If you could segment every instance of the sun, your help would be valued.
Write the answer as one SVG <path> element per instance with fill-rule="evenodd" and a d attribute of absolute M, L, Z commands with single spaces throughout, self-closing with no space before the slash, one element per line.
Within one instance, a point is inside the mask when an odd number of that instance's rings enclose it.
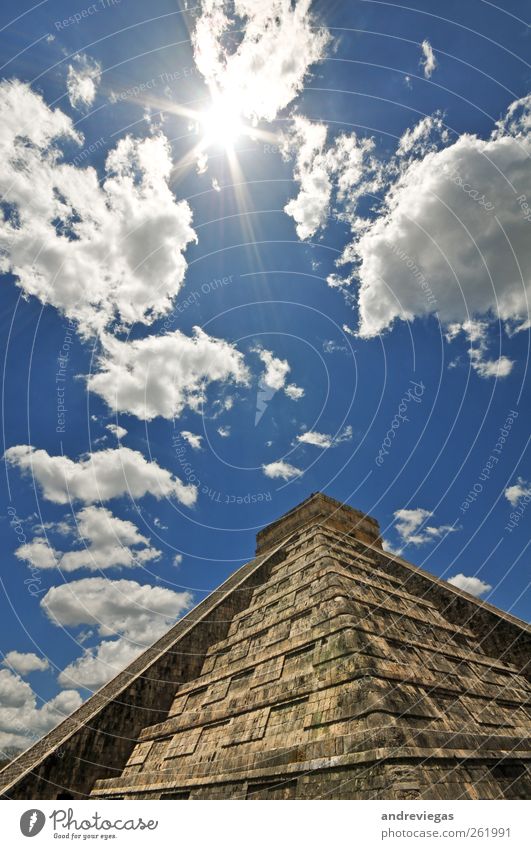
<path fill-rule="evenodd" d="M 199 115 L 199 120 L 202 131 L 202 147 L 220 146 L 225 149 L 232 149 L 236 141 L 246 130 L 236 101 L 225 94 L 216 97 L 208 109 Z"/>

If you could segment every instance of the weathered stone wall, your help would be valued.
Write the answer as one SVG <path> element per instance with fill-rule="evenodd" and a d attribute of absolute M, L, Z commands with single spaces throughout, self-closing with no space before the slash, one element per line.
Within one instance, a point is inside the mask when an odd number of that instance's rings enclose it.
<path fill-rule="evenodd" d="M 504 612 L 453 587 L 447 583 L 393 555 L 380 553 L 378 557 L 379 567 L 389 574 L 400 577 L 405 588 L 420 597 L 429 596 L 449 622 L 462 623 L 471 628 L 479 639 L 482 650 L 488 655 L 513 663 L 529 680 L 531 673 L 531 630 L 526 624 Z"/>
<path fill-rule="evenodd" d="M 346 535 L 350 535 L 366 543 L 375 545 L 381 548 L 381 542 L 378 522 L 373 518 L 320 493 L 315 493 L 303 502 L 283 516 L 269 525 L 257 534 L 257 544 L 256 553 L 260 554 L 282 542 L 285 538 L 294 532 L 313 523 L 324 523 L 328 526 Z"/>

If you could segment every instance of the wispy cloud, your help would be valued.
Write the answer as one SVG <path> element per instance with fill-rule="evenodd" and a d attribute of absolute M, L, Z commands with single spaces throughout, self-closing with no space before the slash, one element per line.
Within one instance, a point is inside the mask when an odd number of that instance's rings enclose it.
<path fill-rule="evenodd" d="M 433 72 L 437 66 L 437 61 L 432 46 L 428 40 L 424 40 L 421 44 L 421 48 L 423 56 L 421 63 L 424 72 L 424 76 L 428 79 L 431 78 Z"/>

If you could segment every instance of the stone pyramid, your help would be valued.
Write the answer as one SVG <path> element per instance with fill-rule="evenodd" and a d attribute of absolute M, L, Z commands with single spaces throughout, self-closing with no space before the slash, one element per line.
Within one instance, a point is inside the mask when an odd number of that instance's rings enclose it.
<path fill-rule="evenodd" d="M 531 787 L 529 649 L 529 631 L 523 622 L 382 550 L 377 521 L 318 492 L 257 535 L 257 555 L 69 718 L 0 773 L 3 798 L 208 799 L 468 799 L 529 798 Z"/>

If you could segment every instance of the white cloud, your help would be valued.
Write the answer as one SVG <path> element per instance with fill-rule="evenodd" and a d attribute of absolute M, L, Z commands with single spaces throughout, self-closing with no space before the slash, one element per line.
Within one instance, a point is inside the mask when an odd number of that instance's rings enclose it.
<path fill-rule="evenodd" d="M 437 61 L 432 46 L 428 40 L 424 40 L 421 44 L 421 48 L 423 55 L 423 59 L 420 61 L 424 72 L 424 76 L 428 79 L 431 77 L 433 72 L 437 66 Z"/>
<path fill-rule="evenodd" d="M 259 423 L 269 403 L 277 391 L 282 390 L 289 399 L 297 401 L 304 396 L 304 389 L 294 384 L 286 384 L 287 376 L 291 369 L 287 360 L 283 360 L 277 357 L 270 351 L 259 347 L 251 348 L 252 352 L 258 355 L 265 367 L 259 378 L 255 416 L 255 426 Z"/>
<path fill-rule="evenodd" d="M 260 378 L 261 383 L 266 387 L 276 391 L 284 387 L 287 375 L 290 371 L 290 367 L 288 362 L 277 357 L 270 351 L 256 347 L 252 352 L 257 353 L 262 362 L 266 367 Z"/>
<path fill-rule="evenodd" d="M 15 672 L 23 676 L 35 671 L 46 671 L 49 667 L 49 663 L 47 659 L 38 656 L 33 652 L 24 653 L 13 650 L 4 655 L 3 665 L 8 666 Z"/>
<path fill-rule="evenodd" d="M 35 296 L 43 303 L 52 305 L 78 323 L 80 332 L 86 336 L 98 333 L 115 320 L 127 324 L 138 321 L 149 324 L 169 311 L 183 281 L 186 267 L 183 251 L 196 237 L 191 225 L 192 213 L 187 201 L 176 202 L 168 183 L 173 164 L 168 140 L 160 133 L 142 140 L 126 136 L 108 153 L 103 181 L 93 168 L 64 163 L 60 142 L 73 142 L 81 148 L 83 136 L 74 130 L 71 120 L 58 109 L 53 110 L 27 85 L 16 80 L 0 82 L 0 191 L 4 200 L 4 214 L 0 218 L 0 272 L 13 274 L 25 296 Z M 79 162 L 85 161 L 81 151 Z"/>
<path fill-rule="evenodd" d="M 510 104 L 505 114 L 496 124 L 496 128 L 493 134 L 493 138 L 501 138 L 508 135 L 518 137 L 529 134 L 531 130 L 531 93 Z"/>
<path fill-rule="evenodd" d="M 40 537 L 19 547 L 15 552 L 16 557 L 38 568 L 59 568 L 66 573 L 83 568 L 94 570 L 107 569 L 115 567 L 135 567 L 160 558 L 161 552 L 151 546 L 149 539 L 142 535 L 132 522 L 115 517 L 107 508 L 96 506 L 86 506 L 75 515 L 75 528 L 62 523 L 57 529 L 61 533 L 70 535 L 78 545 L 83 546 L 78 549 L 65 552 L 53 548 Z"/>
<path fill-rule="evenodd" d="M 493 313 L 502 319 L 527 318 L 525 284 L 531 279 L 531 252 L 527 246 L 528 224 L 520 213 L 511 183 L 523 191 L 531 189 L 528 159 L 530 148 L 514 139 L 483 141 L 471 136 L 462 136 L 455 144 L 411 163 L 388 196 L 386 212 L 360 237 L 357 248 L 361 262 L 360 272 L 361 286 L 359 297 L 360 335 L 368 339 L 389 328 L 396 318 L 409 321 L 436 312 L 444 324 L 465 322 L 472 315 Z M 476 188 L 479 196 L 494 204 L 501 229 L 494 216 L 467 194 L 455 180 Z M 424 279 L 434 297 L 430 300 Z M 513 250 L 522 268 L 520 273 Z"/>
<path fill-rule="evenodd" d="M 448 579 L 448 583 L 460 589 L 465 591 L 474 596 L 478 597 L 491 590 L 492 586 L 485 582 L 473 576 L 466 576 L 461 573 L 459 573 Z"/>
<path fill-rule="evenodd" d="M 324 434 L 317 431 L 307 431 L 297 436 L 296 439 L 298 443 L 312 445 L 324 449 L 335 447 L 343 442 L 352 440 L 352 426 L 346 426 L 342 431 L 335 436 L 328 434 Z"/>
<path fill-rule="evenodd" d="M 395 547 L 391 542 L 384 538 L 382 540 L 382 546 L 383 550 L 391 554 L 401 556 L 402 550 Z"/>
<path fill-rule="evenodd" d="M 285 212 L 294 218 L 299 239 L 311 238 L 319 229 L 324 227 L 330 214 L 332 198 L 344 207 L 334 213 L 339 220 L 348 220 L 360 196 L 368 192 L 373 193 L 382 187 L 382 167 L 373 156 L 374 142 L 371 138 L 359 138 L 355 133 L 339 135 L 329 149 L 325 148 L 327 130 L 325 125 L 314 123 L 303 117 L 295 117 L 291 131 L 284 137 L 282 149 L 285 158 L 295 154 L 294 178 L 300 185 L 300 193 L 285 206 Z"/>
<path fill-rule="evenodd" d="M 283 360 L 275 356 L 271 351 L 258 347 L 251 350 L 258 355 L 265 367 L 265 371 L 260 375 L 259 382 L 260 389 L 266 391 L 271 389 L 270 398 L 277 391 L 282 390 L 292 400 L 299 400 L 304 394 L 304 389 L 294 384 L 290 384 L 286 385 L 286 380 L 291 368 L 287 360 Z"/>
<path fill-rule="evenodd" d="M 435 151 L 443 145 L 448 143 L 450 139 L 450 134 L 444 122 L 442 113 L 437 112 L 433 115 L 428 115 L 411 128 L 406 129 L 400 140 L 396 153 L 398 157 L 417 156 L 425 156 L 428 152 Z"/>
<path fill-rule="evenodd" d="M 58 565 L 56 552 L 42 537 L 38 537 L 33 540 L 25 543 L 16 549 L 15 555 L 18 559 L 23 561 L 38 569 L 49 569 L 54 568 Z"/>
<path fill-rule="evenodd" d="M 51 456 L 44 450 L 25 445 L 8 448 L 4 456 L 6 461 L 27 474 L 31 474 L 40 487 L 45 498 L 59 504 L 65 504 L 77 499 L 87 503 L 103 501 L 128 494 L 135 500 L 149 493 L 158 499 L 174 497 L 187 506 L 195 504 L 198 490 L 192 486 L 186 486 L 176 477 L 153 461 L 147 461 L 140 452 L 121 446 L 116 449 L 107 449 L 85 455 L 76 462 L 65 456 Z"/>
<path fill-rule="evenodd" d="M 326 31 L 315 26 L 315 21 L 310 14 L 311 0 L 269 0 L 268 4 L 259 0 L 233 0 L 230 5 L 220 0 L 203 0 L 200 14 L 192 38 L 196 65 L 211 90 L 217 92 L 231 104 L 236 104 L 242 115 L 252 120 L 274 120 L 281 109 L 287 106 L 301 91 L 310 66 L 322 59 L 329 37 Z M 232 29 L 242 35 L 236 40 L 234 49 L 229 49 L 227 35 Z"/>
<path fill-rule="evenodd" d="M 457 530 L 457 528 L 450 525 L 432 526 L 425 524 L 427 520 L 434 515 L 431 511 L 421 508 L 414 509 L 400 509 L 394 513 L 396 531 L 397 531 L 403 543 L 417 546 L 425 544 Z"/>
<path fill-rule="evenodd" d="M 296 160 L 293 178 L 301 185 L 297 197 L 290 200 L 284 209 L 295 220 L 297 235 L 303 240 L 312 237 L 318 229 L 324 226 L 329 213 L 332 186 L 324 149 L 327 133 L 326 125 L 314 123 L 303 117 L 295 117 L 291 134 L 284 139 L 284 154 L 287 156 L 296 149 Z"/>
<path fill-rule="evenodd" d="M 516 507 L 521 499 L 531 497 L 531 483 L 526 482 L 523 478 L 519 477 L 517 483 L 505 489 L 504 495 L 511 505 L 512 507 Z"/>
<path fill-rule="evenodd" d="M 287 481 L 303 473 L 302 470 L 283 460 L 279 460 L 266 464 L 262 465 L 263 473 L 268 477 L 273 479 L 280 478 Z"/>
<path fill-rule="evenodd" d="M 227 438 L 230 437 L 231 432 L 231 428 L 228 424 L 227 426 L 220 426 L 217 430 L 218 434 L 223 438 Z"/>
<path fill-rule="evenodd" d="M 388 188 L 379 214 L 373 220 L 357 218 L 353 210 L 349 219 L 355 237 L 344 250 L 341 262 L 353 265 L 360 284 L 352 298 L 359 314 L 358 335 L 369 339 L 391 328 L 396 320 L 409 321 L 434 314 L 446 328 L 459 327 L 468 336 L 473 328 L 481 328 L 482 342 L 478 336 L 470 347 L 471 364 L 481 377 L 508 375 L 512 364 L 507 357 L 486 358 L 488 326 L 495 319 L 500 319 L 510 333 L 529 326 L 528 303 L 531 296 L 531 242 L 522 197 L 531 197 L 531 143 L 531 97 L 512 106 L 487 141 L 467 133 L 441 149 L 434 149 L 446 139 L 436 119 L 405 135 L 400 145 L 413 155 L 395 160 L 387 170 Z M 427 140 L 431 130 L 440 136 L 437 144 Z M 352 281 L 352 273 L 343 280 L 344 286 Z"/>
<path fill-rule="evenodd" d="M 342 345 L 338 343 L 334 340 L 325 340 L 322 345 L 323 351 L 327 354 L 332 354 L 338 352 L 344 353 L 348 353 L 348 348 L 346 345 Z"/>
<path fill-rule="evenodd" d="M 196 171 L 199 176 L 203 175 L 208 169 L 208 155 L 204 152 L 199 152 L 197 156 L 196 163 Z"/>
<path fill-rule="evenodd" d="M 316 126 L 301 118 L 285 141 L 285 153 L 298 151 L 295 175 L 304 186 L 305 176 L 315 167 L 323 167 L 331 181 L 331 191 L 308 198 L 295 199 L 287 209 L 296 219 L 300 237 L 311 235 L 326 222 L 326 208 L 339 204 L 334 216 L 349 223 L 353 234 L 337 264 L 351 268 L 341 276 L 332 273 L 328 280 L 358 312 L 358 333 L 344 325 L 345 331 L 369 339 L 391 328 L 396 320 L 409 321 L 434 314 L 454 338 L 459 331 L 469 338 L 471 365 L 480 377 L 507 377 L 514 363 L 505 355 L 488 356 L 493 320 L 500 319 L 509 335 L 530 327 L 528 304 L 531 297 L 531 242 L 529 238 L 531 183 L 531 95 L 512 103 L 487 140 L 466 133 L 452 143 L 441 113 L 426 117 L 404 133 L 390 162 L 376 161 L 373 141 L 342 135 L 326 148 Z M 360 213 L 360 199 L 370 202 L 370 212 Z"/>
<path fill-rule="evenodd" d="M 300 400 L 305 394 L 305 390 L 295 384 L 289 384 L 284 387 L 284 392 L 289 399 L 293 400 Z"/>
<path fill-rule="evenodd" d="M 75 56 L 72 64 L 68 66 L 67 81 L 67 92 L 70 103 L 74 108 L 79 108 L 88 107 L 92 105 L 95 99 L 97 89 L 101 80 L 101 67 L 100 63 L 92 59 L 84 53 Z"/>
<path fill-rule="evenodd" d="M 111 423 L 106 425 L 106 429 L 109 431 L 119 440 L 123 439 L 127 435 L 128 431 L 124 427 Z"/>
<path fill-rule="evenodd" d="M 124 638 L 109 640 L 104 640 L 94 648 L 86 649 L 83 655 L 68 665 L 58 676 L 59 683 L 65 687 L 80 688 L 94 691 L 98 689 L 119 673 L 141 653 L 149 645 L 141 646 L 130 642 Z M 156 636 L 154 631 L 153 642 L 160 634 Z"/>
<path fill-rule="evenodd" d="M 117 673 L 144 649 L 161 636 L 192 605 L 192 596 L 189 592 L 178 593 L 163 587 L 139 584 L 135 581 L 123 580 L 110 581 L 102 578 L 87 578 L 51 588 L 41 601 L 41 606 L 54 624 L 68 628 L 83 625 L 95 626 L 101 637 L 114 639 L 104 639 L 98 646 L 86 649 L 82 656 L 67 666 L 58 677 L 62 686 L 86 687 L 90 689 L 96 689 Z"/>
<path fill-rule="evenodd" d="M 200 450 L 202 447 L 203 436 L 195 434 L 189 431 L 181 431 L 180 435 L 182 436 L 192 449 L 196 450 Z"/>
<path fill-rule="evenodd" d="M 466 321 L 461 324 L 453 324 L 449 326 L 446 336 L 447 341 L 451 341 L 462 332 L 469 342 L 468 353 L 472 367 L 480 377 L 487 378 L 491 377 L 500 378 L 506 377 L 511 373 L 514 363 L 507 356 L 501 356 L 496 359 L 487 359 L 489 322 L 473 321 Z"/>
<path fill-rule="evenodd" d="M 186 406 L 198 412 L 206 400 L 206 389 L 209 383 L 219 381 L 247 384 L 249 376 L 243 357 L 234 346 L 223 340 L 209 336 L 197 326 L 191 338 L 178 331 L 133 341 L 123 342 L 109 336 L 103 338 L 103 352 L 99 359 L 99 372 L 91 374 L 88 379 L 88 388 L 102 397 L 113 411 L 130 413 L 147 422 L 159 415 L 170 420 L 180 414 Z"/>
<path fill-rule="evenodd" d="M 173 559 L 173 566 L 178 567 L 182 564 L 183 560 L 183 555 L 181 554 L 175 554 L 174 558 Z"/>
<path fill-rule="evenodd" d="M 23 749 L 38 739 L 81 705 L 82 701 L 80 694 L 73 690 L 66 690 L 39 707 L 36 695 L 29 684 L 8 669 L 1 669 L 0 674 L 0 747 L 4 749 L 11 746 Z"/>
<path fill-rule="evenodd" d="M 189 592 L 178 593 L 163 587 L 140 584 L 136 581 L 123 579 L 111 580 L 101 577 L 90 577 L 81 579 L 50 588 L 41 601 L 42 608 L 53 623 L 65 627 L 84 625 L 96 626 L 101 637 L 122 635 L 133 641 L 153 643 L 151 628 L 158 622 L 163 630 L 191 606 L 192 597 Z"/>

